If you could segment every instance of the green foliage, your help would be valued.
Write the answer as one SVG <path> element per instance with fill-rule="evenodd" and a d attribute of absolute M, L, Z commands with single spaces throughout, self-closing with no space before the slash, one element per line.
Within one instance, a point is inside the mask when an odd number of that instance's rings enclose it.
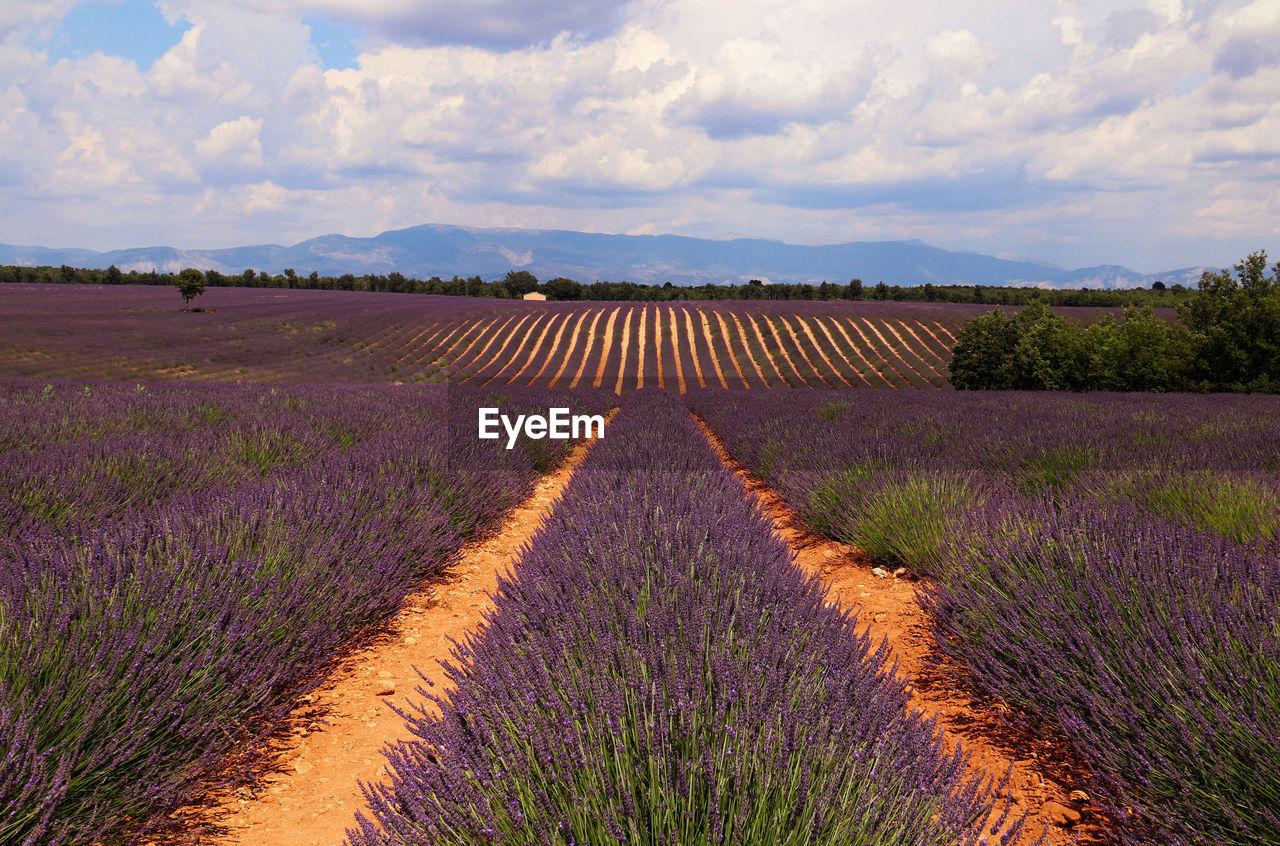
<path fill-rule="evenodd" d="M 1200 282 L 1200 296 L 1179 308 L 1179 314 L 1190 333 L 1193 356 L 1191 368 L 1193 378 L 1201 389 L 1280 393 L 1280 262 L 1275 265 L 1271 276 L 1265 276 L 1267 252 L 1256 251 L 1234 266 L 1235 277 L 1225 270 L 1205 273 Z"/>
<path fill-rule="evenodd" d="M 1280 263 L 1266 276 L 1266 252 L 1257 251 L 1235 266 L 1235 276 L 1225 271 L 1204 273 L 1196 297 L 1178 306 L 1183 328 L 1158 320 L 1149 307 L 1129 309 L 1119 324 L 1110 314 L 1087 328 L 1069 324 L 1042 302 L 1032 302 L 1010 320 L 999 309 L 968 322 L 958 334 L 949 371 L 952 384 L 958 389 L 1051 390 L 1280 392 Z"/>
<path fill-rule="evenodd" d="M 184 310 L 188 310 L 191 299 L 204 293 L 206 286 L 206 280 L 204 274 L 193 268 L 186 268 L 177 275 L 175 284 L 184 300 Z"/>

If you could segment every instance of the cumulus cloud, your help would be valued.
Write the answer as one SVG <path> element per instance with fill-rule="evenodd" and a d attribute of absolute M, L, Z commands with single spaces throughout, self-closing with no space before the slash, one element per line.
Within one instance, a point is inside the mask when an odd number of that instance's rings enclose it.
<path fill-rule="evenodd" d="M 1193 250 L 1236 250 L 1240 237 L 1271 237 L 1279 224 L 1280 139 L 1280 7 L 1272 0 L 1245 3 L 1154 0 L 1099 5 L 1060 0 L 969 0 L 965 2 L 804 0 L 661 0 L 551 4 L 522 0 L 461 4 L 399 0 L 161 0 L 163 13 L 192 26 L 149 70 L 102 54 L 56 61 L 28 45 L 36 27 L 53 26 L 71 3 L 39 2 L 24 22 L 0 10 L 0 219 L 7 239 L 49 244 L 71 230 L 85 247 L 164 241 L 200 246 L 303 238 L 331 231 L 362 234 L 429 221 L 616 231 L 742 232 L 799 241 L 913 236 L 951 246 L 1023 253 L 1062 263 L 1222 263 L 1230 255 L 1192 256 Z M 366 35 L 353 67 L 325 71 L 310 44 L 309 15 L 359 27 Z M 1184 257 L 1166 255 L 1171 239 Z"/>

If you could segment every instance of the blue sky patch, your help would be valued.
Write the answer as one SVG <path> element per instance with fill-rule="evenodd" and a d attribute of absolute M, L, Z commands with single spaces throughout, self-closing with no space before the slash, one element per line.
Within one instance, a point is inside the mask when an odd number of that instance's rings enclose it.
<path fill-rule="evenodd" d="M 335 24 L 322 17 L 316 16 L 306 16 L 301 21 L 310 28 L 310 40 L 319 58 L 323 70 L 356 68 L 358 52 L 356 42 L 364 37 L 361 28 Z"/>
<path fill-rule="evenodd" d="M 171 26 L 154 4 L 148 0 L 125 0 L 119 3 L 99 2 L 82 3 L 73 8 L 52 31 L 44 30 L 29 39 L 29 46 L 47 51 L 51 60 L 57 61 L 64 58 L 77 59 L 99 52 L 132 60 L 142 70 L 148 70 L 154 62 L 181 40 L 184 33 L 191 28 L 191 23 L 181 19 Z"/>

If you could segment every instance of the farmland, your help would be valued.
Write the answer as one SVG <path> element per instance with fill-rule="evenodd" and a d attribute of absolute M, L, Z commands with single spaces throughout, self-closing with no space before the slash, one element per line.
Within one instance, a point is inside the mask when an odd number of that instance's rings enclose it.
<path fill-rule="evenodd" d="M 772 387 L 941 387 L 945 382 L 945 364 L 958 327 L 982 307 L 918 303 L 800 304 L 761 303 L 611 304 L 531 303 L 442 297 L 338 292 L 217 289 L 200 302 L 211 311 L 175 317 L 180 301 L 171 289 L 26 285 L 2 285 L 5 310 L 0 316 L 0 366 L 6 374 L 72 378 L 285 381 L 398 382 L 605 388 L 619 393 L 646 386 L 680 391 L 707 386 L 744 389 Z"/>
<path fill-rule="evenodd" d="M 979 307 L 917 303 L 532 303 L 317 291 L 215 290 L 188 315 L 173 290 L 24 285 L 0 288 L 0 749 L 10 749 L 0 776 L 0 844 L 124 843 L 187 818 L 191 803 L 222 807 L 232 821 L 217 842 L 262 843 L 328 814 L 329 828 L 296 842 L 405 843 L 973 843 L 1068 842 L 1074 828 L 1095 844 L 1280 844 L 1280 623 L 1280 403 L 1273 397 L 944 391 L 950 342 Z M 300 733 L 322 733 L 351 715 L 383 748 L 348 805 L 296 799 L 336 775 L 299 751 L 298 712 L 314 694 L 335 704 Z M 559 406 L 612 416 L 601 440 L 576 445 L 560 499 L 528 507 L 537 486 L 566 469 L 567 441 L 476 438 L 478 407 L 520 414 Z M 915 669 L 932 660 L 974 697 L 976 712 L 922 715 Z M 378 702 L 379 634 L 390 630 L 427 682 L 399 677 L 397 712 Z M 424 614 L 456 619 L 465 600 L 480 616 L 448 641 L 416 643 Z M 914 608 L 919 630 L 888 631 L 863 604 Z M 265 759 L 289 769 L 260 794 L 247 762 Z M 750 489 L 793 509 L 796 535 Z M 981 716 L 994 714 L 1015 731 L 985 738 Z M 799 565 L 805 542 L 829 551 L 820 566 Z M 460 580 L 487 566 L 487 596 Z M 1067 770 L 1021 746 L 1061 750 Z M 244 801 L 216 798 L 247 782 Z M 512 523 L 518 504 L 537 519 Z"/>

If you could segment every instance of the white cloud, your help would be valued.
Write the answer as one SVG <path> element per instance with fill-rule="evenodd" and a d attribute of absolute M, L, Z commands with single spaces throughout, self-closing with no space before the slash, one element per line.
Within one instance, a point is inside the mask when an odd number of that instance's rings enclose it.
<path fill-rule="evenodd" d="M 163 0 L 162 11 L 193 26 L 146 74 L 128 62 L 99 55 L 54 63 L 24 45 L 25 32 L 59 18 L 67 4 L 41 3 L 25 23 L 0 10 L 0 222 L 5 240 L 50 243 L 72 230 L 86 247 L 168 241 L 193 246 L 299 239 L 331 231 L 361 234 L 428 221 L 620 231 L 744 232 L 799 241 L 887 237 L 935 238 L 943 245 L 1017 252 L 1069 264 L 1113 261 L 1161 269 L 1172 243 L 1188 264 L 1228 261 L 1240 238 L 1273 238 L 1280 218 L 1273 187 L 1279 179 L 1280 6 L 1273 1 L 1185 4 L 1179 0 L 1095 4 L 1066 0 L 992 0 L 949 3 L 823 0 L 647 0 L 551 5 L 520 0 L 475 4 L 411 3 L 407 0 Z M 324 71 L 316 65 L 304 14 L 362 26 L 367 36 L 355 68 Z"/>

